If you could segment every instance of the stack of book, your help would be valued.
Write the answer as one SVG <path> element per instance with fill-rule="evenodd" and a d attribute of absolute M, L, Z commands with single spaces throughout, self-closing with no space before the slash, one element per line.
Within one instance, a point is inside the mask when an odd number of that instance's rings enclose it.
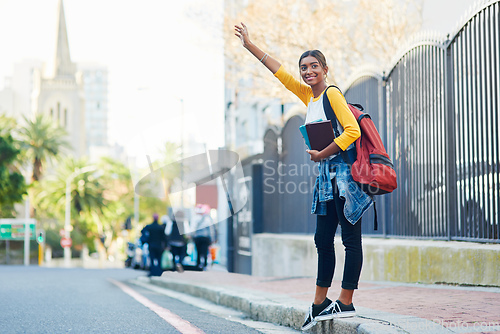
<path fill-rule="evenodd" d="M 330 120 L 325 121 L 321 120 L 317 120 L 306 124 L 299 127 L 301 133 L 307 146 L 310 150 L 314 150 L 321 151 L 333 142 L 334 136 L 332 125 Z"/>

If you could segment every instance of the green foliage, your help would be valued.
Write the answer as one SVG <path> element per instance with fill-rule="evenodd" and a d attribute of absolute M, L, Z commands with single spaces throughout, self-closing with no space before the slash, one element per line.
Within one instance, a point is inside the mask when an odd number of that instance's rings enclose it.
<path fill-rule="evenodd" d="M 55 228 L 47 228 L 45 231 L 46 245 L 51 247 L 52 249 L 53 255 L 58 253 L 62 254 L 63 250 L 63 249 L 60 244 L 61 237 L 59 234 L 59 229 Z"/>
<path fill-rule="evenodd" d="M 181 171 L 179 164 L 174 162 L 179 162 L 181 149 L 179 144 L 172 142 L 166 142 L 159 148 L 160 158 L 155 162 L 153 162 L 153 169 L 162 169 L 162 189 L 164 186 L 169 194 L 172 186 L 173 180 L 179 176 Z M 145 224 L 151 223 L 152 218 L 153 213 L 166 214 L 167 207 L 170 207 L 170 202 L 166 199 L 155 197 L 156 193 L 153 190 L 151 196 L 146 195 L 140 197 L 139 210 L 140 215 L 139 220 Z M 153 183 L 152 190 L 157 185 Z"/>
<path fill-rule="evenodd" d="M 93 171 L 85 173 L 76 174 L 74 173 L 89 165 L 85 159 L 75 160 L 71 158 L 66 158 L 58 167 L 55 173 L 47 175 L 35 188 L 34 195 L 34 204 L 37 210 L 38 215 L 42 218 L 54 218 L 59 221 L 64 221 L 65 217 L 66 189 L 66 182 L 69 178 L 70 192 L 70 212 L 71 222 L 75 229 L 71 233 L 73 239 L 73 244 L 78 248 L 81 244 L 86 243 L 89 247 L 102 230 L 102 225 L 101 218 L 108 202 L 104 197 L 105 188 L 96 175 L 97 171 Z"/>
<path fill-rule="evenodd" d="M 4 114 L 0 114 L 0 136 L 4 137 L 10 134 L 11 135 L 17 127 L 17 124 L 14 118 L 9 117 Z"/>
<path fill-rule="evenodd" d="M 14 172 L 9 171 L 8 167 L 0 165 L 0 217 L 6 218 L 15 217 L 14 204 L 19 203 L 23 201 L 23 195 L 27 193 L 27 187 L 25 183 L 24 177 L 20 173 Z"/>
<path fill-rule="evenodd" d="M 37 181 L 41 179 L 44 164 L 49 161 L 59 158 L 61 153 L 64 149 L 69 149 L 70 145 L 67 140 L 68 135 L 65 129 L 61 127 L 48 116 L 39 112 L 32 121 L 25 117 L 24 120 L 26 124 L 19 132 L 19 135 L 28 158 L 33 164 L 33 171 L 32 180 Z"/>
<path fill-rule="evenodd" d="M 105 246 L 109 245 L 109 240 L 115 239 L 121 232 L 123 224 L 127 217 L 134 215 L 134 190 L 129 168 L 119 161 L 106 157 L 91 165 L 96 168 L 84 173 L 77 173 L 92 164 L 85 159 L 76 160 L 70 157 L 59 158 L 63 148 L 68 147 L 64 140 L 65 132 L 51 125 L 46 117 L 41 116 L 32 121 L 26 120 L 29 124 L 18 133 L 23 140 L 29 161 L 33 163 L 32 203 L 36 211 L 37 220 L 41 221 L 41 226 L 46 232 L 46 244 L 52 247 L 55 256 L 61 251 L 59 230 L 64 227 L 66 205 L 66 181 L 69 180 L 70 200 L 70 220 L 73 228 L 71 235 L 74 250 L 80 250 L 85 244 L 91 252 L 95 251 L 95 241 L 107 236 Z M 140 219 L 142 224 L 149 223 L 154 213 L 166 214 L 167 203 L 164 199 L 140 197 L 139 204 Z M 159 163 L 165 164 L 173 162 L 177 158 L 178 148 L 175 144 L 167 143 L 162 149 L 165 159 Z M 58 162 L 55 170 L 41 177 L 43 163 L 56 158 Z M 177 175 L 179 171 L 174 171 L 166 177 L 168 182 Z"/>
<path fill-rule="evenodd" d="M 9 130 L 16 124 L 10 119 L 3 116 L 0 119 L 0 147 L 0 217 L 15 217 L 14 204 L 15 204 L 23 201 L 23 197 L 27 192 L 27 186 L 23 175 L 18 171 L 17 166 L 21 151 L 18 147 L 18 144 L 7 130 L 8 128 Z"/>
<path fill-rule="evenodd" d="M 73 228 L 71 235 L 75 249 L 80 248 L 85 243 L 91 252 L 95 249 L 94 241 L 105 235 L 115 239 L 121 231 L 125 219 L 134 214 L 134 191 L 129 169 L 121 162 L 108 158 L 102 158 L 99 162 L 93 165 L 96 169 L 86 173 L 76 174 L 70 181 L 70 192 L 71 224 Z M 57 235 L 63 224 L 65 218 L 66 182 L 69 176 L 91 164 L 86 159 L 76 160 L 67 157 L 59 165 L 55 172 L 47 175 L 38 183 L 34 187 L 34 204 L 39 218 L 43 221 L 57 221 L 61 224 L 46 224 L 43 228 L 47 231 L 52 231 L 52 235 Z M 166 213 L 166 205 L 164 201 L 158 198 L 146 198 L 140 197 L 140 205 L 141 219 L 149 223 L 153 212 Z M 47 243 L 52 245 L 49 234 L 47 232 Z M 58 248 L 59 236 L 53 247 Z"/>

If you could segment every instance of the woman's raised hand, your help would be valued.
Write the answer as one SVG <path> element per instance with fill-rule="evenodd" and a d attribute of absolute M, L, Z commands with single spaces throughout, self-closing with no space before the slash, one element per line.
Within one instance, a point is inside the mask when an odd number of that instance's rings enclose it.
<path fill-rule="evenodd" d="M 281 65 L 280 63 L 271 57 L 250 41 L 248 30 L 245 24 L 241 21 L 241 25 L 235 25 L 235 34 L 241 41 L 244 47 L 262 63 L 266 67 L 274 74 L 277 72 Z"/>
<path fill-rule="evenodd" d="M 241 26 L 237 25 L 235 25 L 235 35 L 240 38 L 241 41 L 243 46 L 246 47 L 250 44 L 250 41 L 247 27 L 246 26 L 243 22 L 241 22 Z"/>

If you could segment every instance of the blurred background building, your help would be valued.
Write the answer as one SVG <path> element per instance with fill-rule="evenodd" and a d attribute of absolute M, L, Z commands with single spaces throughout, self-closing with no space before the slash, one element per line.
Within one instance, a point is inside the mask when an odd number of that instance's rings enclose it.
<path fill-rule="evenodd" d="M 4 79 L 4 87 L 0 92 L 0 112 L 15 118 L 20 125 L 24 123 L 23 117 L 30 118 L 37 113 L 44 113 L 50 115 L 55 122 L 66 129 L 72 149 L 72 153 L 76 158 L 86 156 L 93 160 L 98 157 L 109 155 L 123 158 L 124 153 L 122 148 L 116 146 L 110 147 L 108 140 L 108 66 L 94 62 L 75 63 L 71 60 L 70 51 L 70 42 L 68 36 L 63 1 L 60 0 L 57 7 L 56 40 L 53 59 L 34 59 L 22 60 L 14 63 L 12 76 Z"/>

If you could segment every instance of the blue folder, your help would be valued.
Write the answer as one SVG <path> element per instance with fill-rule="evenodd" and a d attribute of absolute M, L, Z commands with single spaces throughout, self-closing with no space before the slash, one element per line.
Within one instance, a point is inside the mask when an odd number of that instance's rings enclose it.
<path fill-rule="evenodd" d="M 311 149 L 311 147 L 305 124 L 299 127 L 299 129 L 309 150 Z M 321 119 L 319 119 L 312 122 L 318 122 L 323 120 Z"/>

